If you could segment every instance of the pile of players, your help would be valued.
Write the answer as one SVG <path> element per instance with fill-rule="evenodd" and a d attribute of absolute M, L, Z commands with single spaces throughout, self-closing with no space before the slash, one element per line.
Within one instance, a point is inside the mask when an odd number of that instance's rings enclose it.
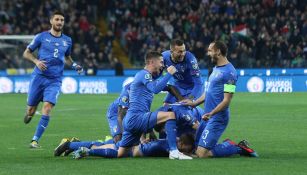
<path fill-rule="evenodd" d="M 155 156 L 159 157 L 164 156 L 173 159 L 192 159 L 192 157 L 198 157 L 202 158 L 211 157 L 228 157 L 236 154 L 244 156 L 257 157 L 257 153 L 249 147 L 247 141 L 243 140 L 237 144 L 229 139 L 224 140 L 222 143 L 218 144 L 218 140 L 226 128 L 229 118 L 229 105 L 232 97 L 235 91 L 235 86 L 237 79 L 235 68 L 228 62 L 226 57 L 227 49 L 224 43 L 217 41 L 212 43 L 208 49 L 208 54 L 216 65 L 208 80 L 208 84 L 203 94 L 203 85 L 196 59 L 191 52 L 186 51 L 183 41 L 174 39 L 171 43 L 170 50 L 161 53 L 153 51 L 147 53 L 145 60 L 145 67 L 135 75 L 134 80 L 124 86 L 120 95 L 109 107 L 107 114 L 111 134 L 113 138 L 104 142 L 94 141 L 81 141 L 77 139 L 63 139 L 58 147 L 54 150 L 54 156 L 67 155 L 73 151 L 73 158 L 78 159 L 88 156 L 98 156 L 108 158 Z M 153 95 L 163 91 L 169 91 L 164 101 L 164 105 L 154 112 L 150 112 Z M 197 106 L 205 101 L 205 110 Z M 162 75 L 165 67 L 166 73 Z M 157 140 L 155 133 L 159 135 Z M 149 134 L 148 138 L 145 136 Z"/>

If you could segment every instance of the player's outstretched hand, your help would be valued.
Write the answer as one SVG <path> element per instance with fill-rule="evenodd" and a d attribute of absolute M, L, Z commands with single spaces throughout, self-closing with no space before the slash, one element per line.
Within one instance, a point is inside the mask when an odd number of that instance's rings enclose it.
<path fill-rule="evenodd" d="M 73 63 L 72 66 L 72 68 L 78 72 L 78 74 L 80 74 L 84 71 L 83 70 L 82 66 L 78 65 L 77 63 Z"/>
<path fill-rule="evenodd" d="M 177 71 L 177 69 L 172 65 L 167 68 L 167 72 L 171 74 L 172 75 L 176 73 Z"/>
<path fill-rule="evenodd" d="M 45 65 L 46 61 L 37 60 L 35 64 L 36 64 L 36 65 L 41 71 L 45 71 L 47 68 L 46 63 Z"/>
<path fill-rule="evenodd" d="M 212 114 L 211 113 L 207 113 L 203 115 L 202 118 L 203 120 L 208 121 L 212 116 Z"/>

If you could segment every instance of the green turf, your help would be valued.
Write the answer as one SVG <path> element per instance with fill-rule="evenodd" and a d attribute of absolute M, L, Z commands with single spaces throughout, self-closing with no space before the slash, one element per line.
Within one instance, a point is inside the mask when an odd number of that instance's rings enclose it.
<path fill-rule="evenodd" d="M 108 95 L 61 95 L 58 104 L 52 112 L 52 118 L 49 126 L 41 140 L 42 150 L 29 150 L 28 145 L 40 117 L 36 116 L 27 126 L 23 122 L 23 116 L 25 111 L 26 95 L 10 94 L 0 95 L 0 174 L 76 174 L 145 174 L 168 174 L 200 174 L 204 175 L 211 174 L 268 174 L 272 175 L 291 174 L 307 174 L 307 93 L 262 94 L 236 93 L 232 103 L 230 123 L 222 138 L 230 138 L 236 141 L 243 138 L 248 139 L 254 148 L 258 151 L 260 158 L 247 158 L 239 157 L 185 161 L 169 160 L 165 158 L 157 158 L 117 159 L 90 158 L 78 160 L 74 160 L 70 157 L 53 157 L 53 150 L 62 138 L 76 136 L 83 140 L 92 140 L 104 138 L 108 133 L 108 128 L 105 115 L 109 103 L 116 98 L 116 94 Z M 155 96 L 153 109 L 157 108 L 161 103 L 163 95 Z"/>

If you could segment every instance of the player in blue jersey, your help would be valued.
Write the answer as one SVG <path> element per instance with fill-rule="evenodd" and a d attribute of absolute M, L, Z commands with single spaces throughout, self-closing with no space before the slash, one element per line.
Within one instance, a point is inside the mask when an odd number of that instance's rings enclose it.
<path fill-rule="evenodd" d="M 177 133 L 177 137 L 179 137 L 183 134 L 189 133 L 194 135 L 196 130 L 198 129 L 202 114 L 204 114 L 202 111 L 204 110 L 199 107 L 190 109 L 192 108 L 183 105 L 177 104 L 172 104 L 174 105 L 169 105 L 163 106 L 158 109 L 158 111 L 171 111 L 175 113 L 176 119 Z M 163 139 L 167 137 L 166 136 L 164 130 L 164 124 L 157 126 L 156 125 L 155 130 L 160 133 L 159 134 L 159 139 Z"/>
<path fill-rule="evenodd" d="M 78 159 L 88 156 L 95 156 L 109 158 L 117 158 L 117 154 L 118 144 L 107 144 L 99 142 L 91 141 L 86 141 L 72 142 L 66 139 L 61 141 L 61 143 L 55 150 L 54 155 L 59 156 L 63 154 L 63 153 L 67 156 L 66 152 L 70 153 L 74 150 L 73 158 Z M 143 143 L 132 147 L 132 153 L 128 156 L 139 157 L 168 157 L 170 148 L 166 139 L 161 139 L 145 143 Z M 177 146 L 180 151 L 188 155 L 193 154 L 194 144 L 194 139 L 193 135 L 189 134 L 183 134 L 178 138 L 177 142 Z"/>
<path fill-rule="evenodd" d="M 123 129 L 122 125 L 122 121 L 129 107 L 129 95 L 130 87 L 131 83 L 128 83 L 128 84 L 124 86 L 119 97 L 112 103 L 110 105 L 107 112 L 107 117 L 110 129 L 110 132 L 112 136 L 115 143 L 117 143 L 120 139 L 121 141 Z"/>
<path fill-rule="evenodd" d="M 52 14 L 50 21 L 51 25 L 51 30 L 37 34 L 30 44 L 27 47 L 23 55 L 27 60 L 32 61 L 36 65 L 32 74 L 32 78 L 30 82 L 27 103 L 28 107 L 24 119 L 24 123 L 28 124 L 34 115 L 38 105 L 42 101 L 43 103 L 41 119 L 38 124 L 34 135 L 30 144 L 30 148 L 39 148 L 38 142 L 48 125 L 50 117 L 50 113 L 57 101 L 58 96 L 60 92 L 61 82 L 61 78 L 63 74 L 64 66 L 65 62 L 81 74 L 82 70 L 82 67 L 74 62 L 71 57 L 72 42 L 71 38 L 63 34 L 62 31 L 64 24 L 64 14 L 58 11 L 57 11 Z M 33 53 L 37 48 L 38 50 L 37 58 Z"/>
<path fill-rule="evenodd" d="M 142 133 L 146 133 L 153 129 L 155 125 L 166 122 L 165 127 L 166 132 L 168 136 L 168 141 L 170 148 L 170 153 L 169 155 L 170 159 L 191 159 L 191 157 L 185 155 L 178 151 L 176 144 L 176 127 L 175 114 L 172 112 L 159 112 L 161 111 L 150 112 L 150 109 L 153 98 L 153 94 L 157 94 L 166 87 L 167 83 L 175 72 L 178 70 L 173 66 L 169 66 L 165 75 L 158 80 L 153 78 L 159 76 L 163 70 L 164 66 L 162 55 L 157 52 L 153 51 L 147 53 L 145 57 L 145 68 L 137 73 L 134 80 L 130 86 L 130 99 L 129 101 L 130 105 L 126 115 L 123 121 L 124 132 L 123 133 L 122 140 L 119 142 L 120 146 L 118 150 L 118 157 L 126 157 L 131 152 L 131 148 L 139 143 L 140 138 Z"/>
<path fill-rule="evenodd" d="M 162 53 L 165 66 L 167 67 L 172 66 L 176 67 L 178 71 L 173 75 L 174 79 L 173 85 L 177 88 L 182 96 L 186 98 L 196 99 L 202 95 L 203 90 L 202 86 L 202 82 L 197 60 L 194 55 L 190 52 L 186 50 L 185 45 L 182 40 L 172 40 L 170 46 L 170 50 L 165 51 Z M 176 102 L 176 98 L 172 94 L 168 94 L 164 100 L 165 104 L 172 103 Z"/>
<path fill-rule="evenodd" d="M 257 155 L 255 151 L 248 147 L 247 141 L 241 141 L 238 146 L 229 140 L 221 144 L 217 144 L 218 141 L 228 124 L 229 118 L 229 106 L 234 93 L 235 93 L 237 78 L 237 73 L 235 69 L 232 64 L 228 61 L 226 57 L 227 53 L 227 46 L 223 42 L 217 41 L 210 44 L 208 50 L 208 54 L 211 58 L 211 61 L 216 65 L 213 70 L 209 78 L 208 86 L 202 96 L 193 102 L 189 100 L 184 100 L 188 105 L 192 106 L 196 106 L 204 102 L 205 114 L 201 117 L 206 121 L 202 121 L 196 135 L 196 144 L 198 144 L 196 152 L 197 156 L 202 158 L 211 157 L 224 157 L 229 156 L 235 154 L 248 155 L 246 156 L 256 157 Z"/>

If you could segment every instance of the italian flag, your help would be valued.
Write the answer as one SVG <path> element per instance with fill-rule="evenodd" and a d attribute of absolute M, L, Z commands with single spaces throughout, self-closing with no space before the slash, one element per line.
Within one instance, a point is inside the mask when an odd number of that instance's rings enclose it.
<path fill-rule="evenodd" d="M 247 29 L 248 29 L 246 24 L 241 24 L 236 26 L 231 30 L 232 35 L 233 34 L 236 33 L 242 35 L 243 36 L 247 36 Z"/>

